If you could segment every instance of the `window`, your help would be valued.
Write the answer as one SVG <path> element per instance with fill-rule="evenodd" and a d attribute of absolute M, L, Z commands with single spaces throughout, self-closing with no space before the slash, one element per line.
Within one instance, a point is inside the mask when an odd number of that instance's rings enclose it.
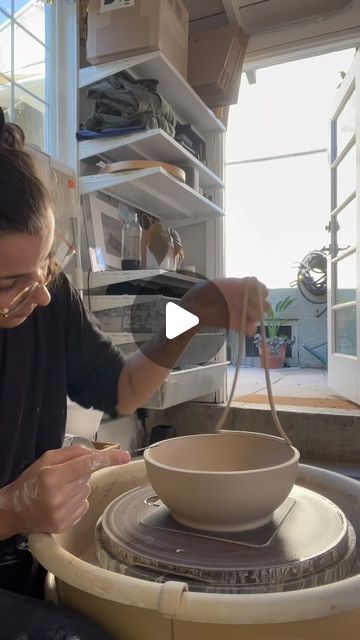
<path fill-rule="evenodd" d="M 48 137 L 49 107 L 47 91 L 46 74 L 47 47 L 46 38 L 46 16 L 47 10 L 42 2 L 35 0 L 0 0 L 0 104 L 4 110 L 6 119 L 17 123 L 24 129 L 28 143 L 35 145 L 42 150 L 49 151 Z"/>

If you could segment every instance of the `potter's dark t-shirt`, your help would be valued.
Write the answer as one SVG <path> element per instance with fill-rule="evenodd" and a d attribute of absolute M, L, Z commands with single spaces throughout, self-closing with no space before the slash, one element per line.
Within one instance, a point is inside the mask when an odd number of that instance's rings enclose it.
<path fill-rule="evenodd" d="M 121 355 L 102 334 L 96 321 L 84 306 L 77 292 L 63 274 L 51 290 L 52 299 L 47 307 L 38 307 L 23 324 L 13 329 L 0 329 L 0 488 L 18 477 L 21 472 L 48 450 L 61 447 L 65 431 L 67 395 L 74 401 L 87 408 L 92 407 L 114 415 L 117 402 L 117 382 L 123 363 Z M 0 540 L 0 561 L 4 545 Z"/>

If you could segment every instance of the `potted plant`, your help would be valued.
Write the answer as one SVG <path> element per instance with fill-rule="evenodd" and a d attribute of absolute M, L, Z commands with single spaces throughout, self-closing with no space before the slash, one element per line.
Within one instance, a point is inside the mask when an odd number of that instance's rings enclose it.
<path fill-rule="evenodd" d="M 283 313 L 297 298 L 289 296 L 281 300 L 276 304 L 275 309 L 271 309 L 265 313 L 264 318 L 268 331 L 268 336 L 266 340 L 266 344 L 268 364 L 269 368 L 280 368 L 284 366 L 285 355 L 287 345 L 294 344 L 296 338 L 290 338 L 285 335 L 281 335 L 280 331 L 281 327 L 286 321 L 282 316 Z M 259 351 L 261 363 L 261 366 L 264 367 L 264 359 L 262 338 L 260 333 L 256 333 L 253 340 Z"/>

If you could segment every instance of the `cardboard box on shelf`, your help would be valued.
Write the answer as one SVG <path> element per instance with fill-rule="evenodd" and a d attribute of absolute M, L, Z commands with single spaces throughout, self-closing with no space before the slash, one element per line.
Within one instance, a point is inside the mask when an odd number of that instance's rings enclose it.
<path fill-rule="evenodd" d="M 248 40 L 248 36 L 236 25 L 226 25 L 220 27 L 190 34 L 189 45 L 188 80 L 190 84 L 208 106 L 214 108 L 228 106 L 237 102 L 243 63 Z"/>
<path fill-rule="evenodd" d="M 160 50 L 181 74 L 186 78 L 187 74 L 188 35 L 188 11 L 180 0 L 135 0 L 132 5 L 125 6 L 114 3 L 114 9 L 101 12 L 101 0 L 89 0 L 88 17 L 87 50 L 87 59 L 90 64 L 98 64 L 153 51 Z"/>
<path fill-rule="evenodd" d="M 218 119 L 222 122 L 226 129 L 227 129 L 229 116 L 229 111 L 230 107 L 228 106 L 224 106 L 226 107 L 217 107 L 213 109 L 214 113 Z"/>

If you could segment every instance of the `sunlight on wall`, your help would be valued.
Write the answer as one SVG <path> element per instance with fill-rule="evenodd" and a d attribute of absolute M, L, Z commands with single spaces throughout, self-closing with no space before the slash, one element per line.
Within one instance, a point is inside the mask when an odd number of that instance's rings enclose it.
<path fill-rule="evenodd" d="M 231 108 L 227 138 L 226 159 L 227 164 L 226 183 L 226 244 L 227 259 L 226 268 L 228 276 L 256 275 L 271 288 L 288 286 L 296 277 L 296 269 L 290 266 L 303 258 L 308 251 L 328 245 L 330 239 L 325 227 L 330 217 L 330 173 L 327 149 L 329 142 L 329 122 L 332 115 L 336 89 L 341 81 L 340 71 L 348 71 L 354 55 L 354 49 L 271 67 L 258 71 L 256 84 L 249 85 L 243 76 L 238 105 Z M 306 152 L 313 154 L 262 161 L 257 160 L 273 156 Z"/>

